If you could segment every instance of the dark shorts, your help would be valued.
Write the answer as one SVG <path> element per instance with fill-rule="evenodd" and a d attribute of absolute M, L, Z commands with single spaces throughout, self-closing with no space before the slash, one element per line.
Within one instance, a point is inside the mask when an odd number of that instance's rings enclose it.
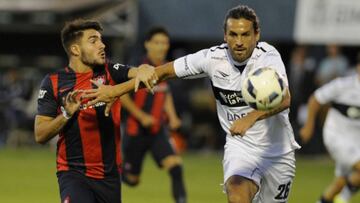
<path fill-rule="evenodd" d="M 71 171 L 66 171 L 62 172 L 58 172 L 57 174 L 60 191 L 61 203 L 121 203 L 121 190 L 120 177 L 115 177 L 107 178 L 100 180 L 87 177 L 79 172 Z"/>
<path fill-rule="evenodd" d="M 163 159 L 171 155 L 176 155 L 175 151 L 170 142 L 169 137 L 165 129 L 161 129 L 160 133 L 155 135 L 149 134 L 145 131 L 139 131 L 142 132 L 135 136 L 130 136 L 125 133 L 123 137 L 123 170 L 132 174 L 137 175 L 141 174 L 142 164 L 147 151 L 151 151 L 152 156 L 155 161 L 159 167 L 163 167 L 161 163 Z"/>

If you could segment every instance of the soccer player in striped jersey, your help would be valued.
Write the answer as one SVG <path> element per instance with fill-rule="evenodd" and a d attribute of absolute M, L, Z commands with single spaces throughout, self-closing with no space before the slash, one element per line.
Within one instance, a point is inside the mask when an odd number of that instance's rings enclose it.
<path fill-rule="evenodd" d="M 335 172 L 335 177 L 333 181 L 322 194 L 319 203 L 333 203 L 336 196 L 343 190 L 342 195 L 337 197 L 337 202 L 348 202 L 351 196 L 359 190 L 360 182 L 360 97 L 360 53 L 357 58 L 357 73 L 350 76 L 335 79 L 319 88 L 315 92 L 310 98 L 308 102 L 308 117 L 306 122 L 300 132 L 300 136 L 305 143 L 310 140 L 314 133 L 314 128 L 316 117 L 320 109 L 327 104 L 331 104 L 323 129 L 323 137 L 324 143 L 330 155 L 335 161 L 336 165 Z"/>
<path fill-rule="evenodd" d="M 153 68 L 147 65 L 136 68 L 131 68 L 121 64 L 106 61 L 105 48 L 101 35 L 102 28 L 99 22 L 88 20 L 77 19 L 66 23 L 61 33 L 62 42 L 69 59 L 69 64 L 64 68 L 47 75 L 42 82 L 38 98 L 38 111 L 35 121 L 35 138 L 38 143 L 45 143 L 59 133 L 59 139 L 57 145 L 57 174 L 61 198 L 61 202 L 66 203 L 74 202 L 81 203 L 121 203 L 121 192 L 120 169 L 121 165 L 120 148 L 120 103 L 115 101 L 109 115 L 104 115 L 104 110 L 108 107 L 103 101 L 90 106 L 86 106 L 87 101 L 81 99 L 82 90 L 90 89 L 97 86 L 93 84 L 117 84 L 126 81 L 130 78 L 136 77 L 138 81 L 142 81 L 152 88 L 147 82 L 157 78 Z"/>
<path fill-rule="evenodd" d="M 295 172 L 295 150 L 300 148 L 295 139 L 288 115 L 290 103 L 290 95 L 288 91 L 288 82 L 284 64 L 278 51 L 272 46 L 265 42 L 259 42 L 260 36 L 260 30 L 258 18 L 254 10 L 245 5 L 240 5 L 229 10 L 224 21 L 224 39 L 225 43 L 187 55 L 156 68 L 155 70 L 161 80 L 177 77 L 179 78 L 208 77 L 211 82 L 216 100 L 218 116 L 221 125 L 226 134 L 226 142 L 223 162 L 224 178 L 224 187 L 229 203 L 283 203 L 287 202 Z M 274 69 L 283 80 L 286 91 L 283 101 L 279 107 L 269 111 L 258 111 L 253 109 L 244 102 L 241 91 L 242 82 L 250 72 L 266 67 Z M 94 99 L 89 104 L 100 101 L 109 102 L 114 97 L 124 94 L 134 88 L 134 81 L 130 81 L 118 86 L 101 86 L 97 89 L 87 91 L 85 97 Z"/>
<path fill-rule="evenodd" d="M 169 139 L 169 130 L 164 117 L 164 113 L 168 119 L 170 130 L 177 130 L 181 124 L 179 117 L 177 116 L 169 86 L 165 81 L 156 85 L 153 89 L 153 94 L 145 89 L 141 89 L 134 94 L 132 99 L 129 95 L 124 95 L 120 98 L 122 105 L 130 114 L 127 119 L 126 124 L 125 133 L 123 137 L 123 156 L 124 160 L 123 181 L 129 185 L 134 186 L 138 185 L 145 155 L 149 151 L 152 155 L 158 166 L 167 171 L 170 174 L 173 199 L 177 203 L 186 203 L 186 194 L 183 179 L 183 174 L 181 157 L 177 155 Z M 166 62 L 166 58 L 170 45 L 169 33 L 163 27 L 153 27 L 148 31 L 144 44 L 146 51 L 146 56 L 141 63 L 156 66 L 160 66 Z"/>

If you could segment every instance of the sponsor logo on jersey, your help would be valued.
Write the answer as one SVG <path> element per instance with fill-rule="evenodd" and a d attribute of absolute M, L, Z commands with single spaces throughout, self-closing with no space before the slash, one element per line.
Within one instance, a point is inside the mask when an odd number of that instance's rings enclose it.
<path fill-rule="evenodd" d="M 234 105 L 239 104 L 244 102 L 243 98 L 242 97 L 241 93 L 237 92 L 227 93 L 223 92 L 219 92 L 219 93 L 221 97 L 224 102 L 225 103 L 229 105 Z"/>
<path fill-rule="evenodd" d="M 224 71 L 217 70 L 216 74 L 213 75 L 214 78 L 224 81 L 229 82 L 231 81 L 227 78 L 229 75 L 229 74 L 222 72 Z"/>
<path fill-rule="evenodd" d="M 107 105 L 106 104 L 105 102 L 99 102 L 93 105 L 89 106 L 88 106 L 85 104 L 81 104 L 79 108 L 80 110 L 84 110 L 93 108 L 103 106 Z"/>
<path fill-rule="evenodd" d="M 117 70 L 121 67 L 119 66 L 123 66 L 121 64 L 117 63 L 113 65 L 113 68 Z"/>
<path fill-rule="evenodd" d="M 189 70 L 188 62 L 187 57 L 186 55 L 184 58 L 185 68 L 185 70 Z"/>
<path fill-rule="evenodd" d="M 227 57 L 225 56 L 219 57 L 215 56 L 211 56 L 211 59 L 218 60 L 222 60 L 220 61 L 227 60 Z"/>
<path fill-rule="evenodd" d="M 229 75 L 219 70 L 216 71 L 223 77 L 228 77 Z"/>
<path fill-rule="evenodd" d="M 242 96 L 241 91 L 232 90 L 228 90 L 220 88 L 215 86 L 211 83 L 215 98 L 223 105 L 225 105 L 231 107 L 236 107 L 247 106 L 247 105 L 243 99 Z"/>
<path fill-rule="evenodd" d="M 247 115 L 247 113 L 241 113 L 240 115 L 235 113 L 229 112 L 227 112 L 227 120 L 230 121 L 234 121 L 243 117 Z"/>
<path fill-rule="evenodd" d="M 38 99 L 43 99 L 45 95 L 47 92 L 47 90 L 44 90 L 40 89 L 38 97 Z"/>

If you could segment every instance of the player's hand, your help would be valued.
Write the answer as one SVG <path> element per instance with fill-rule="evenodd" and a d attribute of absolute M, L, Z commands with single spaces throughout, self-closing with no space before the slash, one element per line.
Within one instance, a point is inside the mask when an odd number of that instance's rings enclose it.
<path fill-rule="evenodd" d="M 257 119 L 249 114 L 239 119 L 235 120 L 229 130 L 230 130 L 231 135 L 234 136 L 238 135 L 240 136 L 244 136 L 247 130 L 252 127 L 255 123 Z"/>
<path fill-rule="evenodd" d="M 97 89 L 91 89 L 82 91 L 85 93 L 82 95 L 82 99 L 91 99 L 86 105 L 86 106 L 90 106 L 94 105 L 99 102 L 112 103 L 116 100 L 116 96 L 113 95 L 113 86 L 109 85 L 98 84 L 96 81 L 92 80 L 90 81 L 97 86 Z"/>
<path fill-rule="evenodd" d="M 314 127 L 308 124 L 306 124 L 300 129 L 300 133 L 299 134 L 301 139 L 303 143 L 307 143 L 311 140 L 313 133 L 313 131 Z"/>
<path fill-rule="evenodd" d="M 141 82 L 142 83 L 147 87 L 147 89 L 153 93 L 153 87 L 157 84 L 158 78 L 157 74 L 155 72 L 155 68 L 152 66 L 147 64 L 143 64 L 138 67 L 138 69 L 137 74 L 135 78 L 135 93 L 138 89 Z"/>
<path fill-rule="evenodd" d="M 180 128 L 182 124 L 182 121 L 177 117 L 173 117 L 175 118 L 169 119 L 169 126 L 170 130 L 176 130 Z"/>
<path fill-rule="evenodd" d="M 156 120 L 153 116 L 148 114 L 144 114 L 140 120 L 139 120 L 141 124 L 143 127 L 148 128 L 152 126 L 157 122 Z"/>
<path fill-rule="evenodd" d="M 111 108 L 113 104 L 118 98 L 114 98 L 113 100 L 107 103 L 106 102 L 106 107 L 104 113 L 106 117 L 108 117 L 111 110 Z"/>
<path fill-rule="evenodd" d="M 74 90 L 76 91 L 69 92 L 66 96 L 62 98 L 63 107 L 64 107 L 66 112 L 69 116 L 73 116 L 74 113 L 79 110 L 81 104 L 81 100 L 78 96 L 80 92 L 81 94 L 82 90 Z"/>

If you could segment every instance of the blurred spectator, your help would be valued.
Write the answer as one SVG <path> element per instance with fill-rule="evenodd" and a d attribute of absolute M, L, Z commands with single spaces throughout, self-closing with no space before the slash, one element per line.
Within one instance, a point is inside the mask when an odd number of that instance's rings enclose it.
<path fill-rule="evenodd" d="M 31 108 L 31 103 L 34 103 L 36 95 L 33 83 L 36 77 L 34 77 L 30 69 L 11 68 L 4 72 L 0 80 L 0 102 L 1 106 L 0 111 L 0 126 L 1 131 L 0 138 L 0 145 L 7 143 L 12 146 L 18 146 L 24 144 L 28 144 L 32 142 L 32 136 L 33 120 L 34 116 L 33 112 L 35 112 L 33 108 Z"/>
<path fill-rule="evenodd" d="M 290 114 L 290 118 L 294 126 L 294 127 L 298 127 L 299 122 L 298 117 L 299 108 L 308 101 L 307 100 L 315 88 L 315 84 L 311 81 L 314 81 L 314 73 L 316 65 L 315 59 L 308 54 L 308 48 L 304 45 L 299 45 L 293 50 L 290 61 L 289 70 L 289 80 L 290 90 L 292 97 L 292 101 Z"/>
<path fill-rule="evenodd" d="M 347 70 L 349 64 L 348 59 L 344 57 L 341 53 L 340 47 L 336 46 L 338 45 L 331 44 L 326 47 L 327 56 L 320 62 L 319 69 L 317 70 L 316 77 L 316 83 L 319 87 L 337 77 L 342 76 L 344 75 Z"/>

